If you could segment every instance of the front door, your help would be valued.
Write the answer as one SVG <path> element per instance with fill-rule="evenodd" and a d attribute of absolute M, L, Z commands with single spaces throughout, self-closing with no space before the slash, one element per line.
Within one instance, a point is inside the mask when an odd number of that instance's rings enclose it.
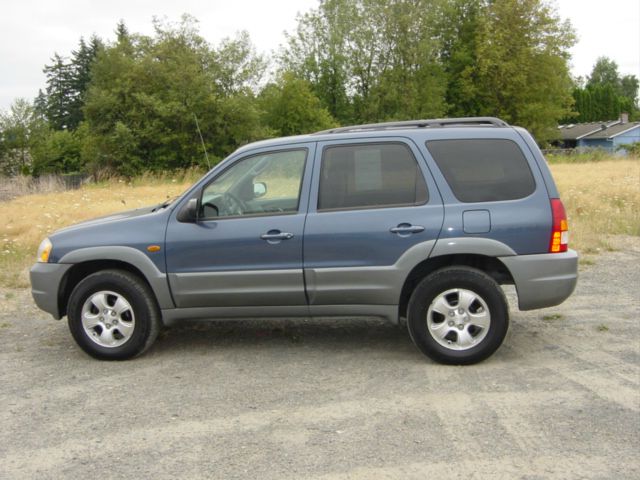
<path fill-rule="evenodd" d="M 306 305 L 302 264 L 302 239 L 307 206 L 309 177 L 314 144 L 304 144 L 291 149 L 259 151 L 235 160 L 225 169 L 217 174 L 199 190 L 198 220 L 194 223 L 181 223 L 173 216 L 168 225 L 166 241 L 167 272 L 176 307 L 204 307 Z"/>

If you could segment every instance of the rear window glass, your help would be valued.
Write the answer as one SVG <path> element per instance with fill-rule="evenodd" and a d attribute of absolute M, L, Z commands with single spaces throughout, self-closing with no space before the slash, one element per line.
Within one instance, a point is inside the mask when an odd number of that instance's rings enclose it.
<path fill-rule="evenodd" d="M 327 147 L 323 152 L 318 203 L 318 210 L 360 208 L 371 208 L 388 206 L 413 205 L 427 203 L 428 195 L 424 178 L 412 153 L 405 145 L 393 143 L 387 144 L 364 144 Z"/>
<path fill-rule="evenodd" d="M 427 147 L 457 199 L 463 202 L 483 202 L 519 199 L 529 195 L 535 191 L 535 182 L 527 161 L 517 144 L 511 140 L 497 139 L 456 139 L 454 140 L 435 140 L 426 142 Z"/>

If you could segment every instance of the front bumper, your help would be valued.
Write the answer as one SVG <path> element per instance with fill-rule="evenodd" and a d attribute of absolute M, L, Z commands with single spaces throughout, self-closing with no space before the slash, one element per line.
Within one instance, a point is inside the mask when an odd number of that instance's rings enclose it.
<path fill-rule="evenodd" d="M 502 257 L 500 259 L 510 271 L 515 283 L 518 296 L 519 310 L 530 310 L 549 307 L 560 304 L 570 296 L 576 286 L 578 274 L 578 255 L 573 249 L 566 252 L 532 255 L 525 255 Z"/>
<path fill-rule="evenodd" d="M 73 264 L 41 263 L 36 263 L 30 270 L 31 289 L 33 298 L 37 306 L 41 309 L 49 313 L 56 319 L 60 319 L 61 317 L 58 299 L 58 295 L 63 277 Z"/>

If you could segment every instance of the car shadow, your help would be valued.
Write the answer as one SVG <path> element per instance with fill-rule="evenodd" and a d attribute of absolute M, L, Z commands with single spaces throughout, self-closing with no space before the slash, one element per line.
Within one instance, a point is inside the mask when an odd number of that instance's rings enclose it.
<path fill-rule="evenodd" d="M 229 350 L 283 349 L 302 347 L 323 352 L 353 351 L 374 349 L 381 352 L 388 351 L 412 355 L 418 354 L 405 328 L 376 318 L 310 319 L 272 318 L 268 319 L 231 319 L 195 322 L 187 322 L 162 330 L 152 350 L 156 355 L 174 351 L 222 349 Z"/>

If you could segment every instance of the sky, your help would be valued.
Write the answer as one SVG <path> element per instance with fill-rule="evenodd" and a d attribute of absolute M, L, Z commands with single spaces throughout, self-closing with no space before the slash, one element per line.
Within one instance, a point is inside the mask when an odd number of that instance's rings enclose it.
<path fill-rule="evenodd" d="M 33 99 L 45 84 L 43 69 L 55 52 L 67 57 L 77 46 L 81 36 L 88 38 L 94 33 L 104 39 L 113 40 L 115 26 L 120 19 L 124 20 L 130 31 L 145 34 L 152 34 L 152 17 L 166 18 L 171 21 L 177 21 L 183 13 L 188 13 L 199 20 L 201 34 L 213 44 L 242 30 L 248 31 L 259 52 L 270 53 L 285 42 L 284 31 L 292 32 L 295 28 L 297 14 L 318 6 L 318 0 L 53 0 L 3 0 L 0 21 L 0 110 L 6 110 L 17 97 Z M 598 56 L 607 56 L 618 62 L 620 74 L 633 74 L 640 77 L 640 0 L 554 0 L 561 19 L 569 18 L 577 33 L 578 43 L 572 50 L 572 73 L 576 76 L 588 75 Z"/>

